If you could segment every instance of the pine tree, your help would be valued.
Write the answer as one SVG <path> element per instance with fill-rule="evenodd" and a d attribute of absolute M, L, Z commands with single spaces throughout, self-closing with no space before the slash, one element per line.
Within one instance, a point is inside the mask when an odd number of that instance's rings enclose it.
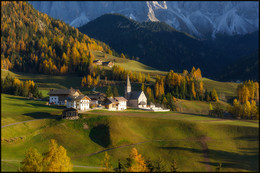
<path fill-rule="evenodd" d="M 87 83 L 85 75 L 82 79 L 81 84 L 82 89 L 86 84 Z"/>
<path fill-rule="evenodd" d="M 49 149 L 49 150 L 46 154 L 46 155 L 43 159 L 43 161 L 44 171 L 51 172 L 71 172 L 72 170 L 72 165 L 70 161 L 70 159 L 67 155 L 67 152 L 65 148 L 61 146 L 58 146 L 58 145 L 54 139 L 51 139 L 51 143 Z"/>
<path fill-rule="evenodd" d="M 108 97 L 112 97 L 113 95 L 112 90 L 110 85 L 109 85 L 106 91 L 106 96 Z"/>
<path fill-rule="evenodd" d="M 193 97 L 195 100 L 196 96 L 195 85 L 193 81 L 192 83 L 192 87 L 191 89 L 192 91 Z"/>
<path fill-rule="evenodd" d="M 175 160 L 173 160 L 171 165 L 171 169 L 170 172 L 180 172 L 180 168 L 178 168 Z"/>
<path fill-rule="evenodd" d="M 118 97 L 119 95 L 117 87 L 114 85 L 113 88 L 113 92 L 112 92 L 114 97 Z"/>
<path fill-rule="evenodd" d="M 148 72 L 147 77 L 147 82 L 150 82 L 150 74 Z"/>
<path fill-rule="evenodd" d="M 125 55 L 122 53 L 121 52 L 120 58 L 121 58 L 125 59 Z"/>
<path fill-rule="evenodd" d="M 106 151 L 105 153 L 104 160 L 102 162 L 102 167 L 101 171 L 104 172 L 111 172 L 112 170 L 112 166 L 109 159 L 110 157 Z"/>
<path fill-rule="evenodd" d="M 218 101 L 219 99 L 216 91 L 214 87 L 211 94 L 212 97 L 210 98 L 214 101 Z"/>
<path fill-rule="evenodd" d="M 145 89 L 144 83 L 142 83 L 141 88 L 142 91 L 146 90 Z"/>
<path fill-rule="evenodd" d="M 27 151 L 25 159 L 21 162 L 22 166 L 22 167 L 18 169 L 19 173 L 20 171 L 23 172 L 42 172 L 43 170 L 42 159 L 43 159 L 41 154 L 36 150 L 38 149 L 32 148 L 31 148 Z"/>
<path fill-rule="evenodd" d="M 127 168 L 127 172 L 147 172 L 149 171 L 145 163 L 145 161 L 141 155 L 142 154 L 138 154 L 138 152 L 136 148 L 133 148 L 131 151 L 129 158 L 127 160 L 127 165 L 126 163 Z"/>

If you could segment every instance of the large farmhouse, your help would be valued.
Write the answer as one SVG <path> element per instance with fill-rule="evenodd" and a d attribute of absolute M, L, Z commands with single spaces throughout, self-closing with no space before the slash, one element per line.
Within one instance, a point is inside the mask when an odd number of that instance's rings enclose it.
<path fill-rule="evenodd" d="M 68 89 L 61 89 L 53 90 L 53 89 L 48 93 L 49 97 L 49 103 L 51 104 L 62 105 L 66 105 L 66 98 L 70 96 L 72 96 L 76 97 L 80 95 L 82 95 L 82 93 L 78 90 L 76 90 L 72 88 Z"/>
<path fill-rule="evenodd" d="M 127 84 L 125 88 L 125 97 L 128 101 L 127 105 L 130 107 L 134 107 L 139 108 L 143 107 L 146 108 L 147 106 L 147 99 L 143 91 L 131 91 L 131 86 L 129 78 L 129 76 L 127 76 Z"/>

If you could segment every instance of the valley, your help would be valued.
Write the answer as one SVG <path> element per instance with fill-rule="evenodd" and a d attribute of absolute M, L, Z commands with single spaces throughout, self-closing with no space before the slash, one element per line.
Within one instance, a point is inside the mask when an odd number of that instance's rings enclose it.
<path fill-rule="evenodd" d="M 2 1 L 1 6 L 1 56 L 1 172 L 104 172 L 109 171 L 122 172 L 163 172 L 167 171 L 178 172 L 259 172 L 259 77 L 257 73 L 259 69 L 259 32 L 252 23 L 246 27 L 240 26 L 237 21 L 248 21 L 257 11 L 244 16 L 229 9 L 231 5 L 242 11 L 248 9 L 253 3 L 242 8 L 240 3 L 215 4 L 226 7 L 219 19 L 232 20 L 230 28 L 223 29 L 225 22 L 219 23 L 217 28 L 203 28 L 206 21 L 198 16 L 207 16 L 198 12 L 191 13 L 189 20 L 184 16 L 176 21 L 168 21 L 162 16 L 180 16 L 171 14 L 173 9 L 184 9 L 185 5 L 177 8 L 174 4 L 163 2 L 142 2 L 117 4 L 103 2 L 98 5 L 94 2 L 67 2 L 39 3 L 20 1 Z M 87 4 L 96 7 L 96 12 L 85 13 L 83 8 L 80 12 L 80 18 L 73 10 L 69 10 L 68 6 L 76 8 L 80 3 L 82 8 Z M 60 7 L 69 11 L 69 17 L 64 14 L 62 20 L 52 18 L 53 10 L 58 9 L 57 15 Z M 112 7 L 117 11 L 119 7 L 130 3 L 128 11 L 121 11 L 125 15 L 108 13 Z M 142 6 L 145 16 L 133 14 L 132 9 Z M 201 33 L 197 32 L 197 16 L 202 23 Z M 47 14 L 37 10 L 35 6 L 39 9 L 51 8 Z M 181 21 L 186 22 L 178 27 L 171 27 Z M 107 5 L 107 13 L 101 10 L 103 5 Z M 198 8 L 195 2 L 190 8 Z M 206 3 L 200 7 L 204 8 L 210 4 Z M 192 25 L 187 25 L 187 21 L 193 21 Z M 76 28 L 69 25 L 84 26 Z M 86 17 L 92 13 L 92 17 Z M 148 17 L 149 21 L 143 20 Z M 231 28 L 236 25 L 236 29 Z"/>

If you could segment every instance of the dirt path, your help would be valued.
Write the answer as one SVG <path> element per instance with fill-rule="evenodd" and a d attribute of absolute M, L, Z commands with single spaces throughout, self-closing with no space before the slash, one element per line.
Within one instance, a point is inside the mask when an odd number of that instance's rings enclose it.
<path fill-rule="evenodd" d="M 47 119 L 45 120 L 50 119 L 56 119 L 56 117 L 50 118 L 52 117 L 48 118 L 42 118 L 29 120 L 18 122 L 6 125 L 2 126 L 1 124 L 1 128 L 2 128 L 15 125 L 25 123 L 27 122 L 40 120 Z"/>

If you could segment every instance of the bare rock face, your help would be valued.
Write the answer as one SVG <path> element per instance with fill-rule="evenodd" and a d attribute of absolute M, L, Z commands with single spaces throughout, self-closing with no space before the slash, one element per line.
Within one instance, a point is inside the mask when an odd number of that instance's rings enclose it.
<path fill-rule="evenodd" d="M 179 31 L 183 31 L 200 38 L 214 38 L 218 33 L 222 34 L 233 35 L 250 33 L 259 30 L 259 2 L 233 1 L 216 1 L 212 2 L 202 1 L 195 1 L 191 2 L 183 1 L 122 1 L 68 1 L 32 1 L 31 3 L 36 9 L 49 15 L 55 18 L 60 19 L 74 27 L 79 27 L 100 16 L 107 13 L 117 13 L 122 14 L 130 18 L 141 22 L 146 21 L 162 21 L 167 23 Z"/>

